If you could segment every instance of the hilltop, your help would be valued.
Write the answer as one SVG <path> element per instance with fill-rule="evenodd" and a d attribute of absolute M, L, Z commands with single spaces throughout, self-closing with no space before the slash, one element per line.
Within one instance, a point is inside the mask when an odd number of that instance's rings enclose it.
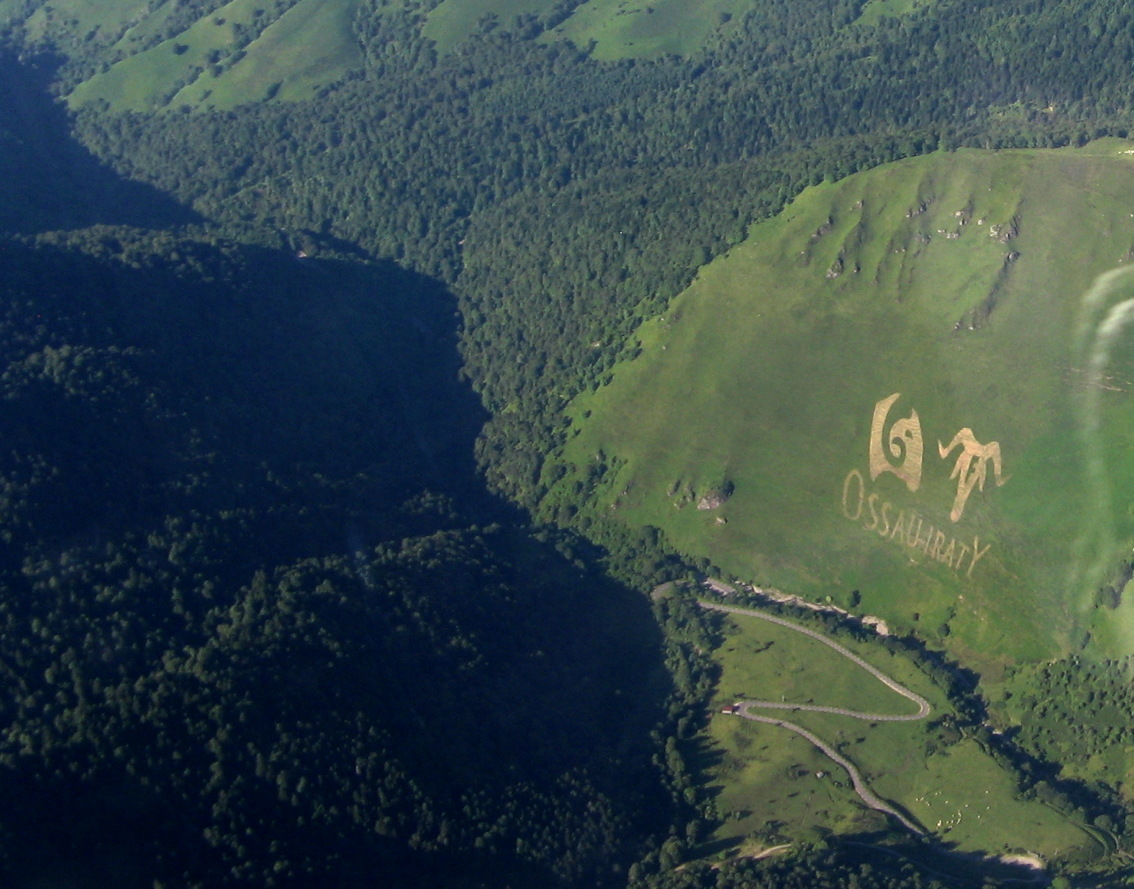
<path fill-rule="evenodd" d="M 842 771 L 780 727 L 745 725 L 752 707 L 775 706 L 870 776 L 869 785 L 946 848 L 990 856 L 1037 852 L 1042 860 L 1079 868 L 1121 847 L 1132 747 L 1125 717 L 1132 649 L 1130 466 L 1132 350 L 1125 342 L 1134 254 L 1134 145 L 1105 139 L 1080 149 L 940 152 L 814 185 L 699 272 L 689 287 L 636 329 L 607 380 L 571 400 L 566 442 L 544 470 L 550 488 L 541 508 L 609 538 L 645 530 L 672 545 L 714 581 L 697 589 L 777 613 L 789 592 L 828 607 L 778 612 L 861 644 L 865 659 L 915 678 L 934 701 L 932 721 L 900 730 L 881 721 L 859 728 L 812 711 L 815 704 L 865 707 L 872 689 L 798 641 L 735 618 L 716 625 L 707 649 L 717 672 L 712 717 L 696 736 L 698 777 L 719 815 L 699 854 L 743 857 L 807 840 L 810 831 L 875 836 L 882 820 L 853 799 Z M 915 843 L 889 849 L 962 880 L 967 866 Z M 878 635 L 851 615 L 884 619 Z"/>
<path fill-rule="evenodd" d="M 610 384 L 576 398 L 564 461 L 574 469 L 556 488 L 563 498 L 582 481 L 595 512 L 629 524 L 655 524 L 689 557 L 706 557 L 732 576 L 856 606 L 981 663 L 1038 659 L 1066 652 L 1092 634 L 1105 652 L 1125 655 L 1133 642 L 1119 630 L 1134 604 L 1120 595 L 1096 600 L 1098 589 L 1118 576 L 1120 594 L 1132 527 L 1123 498 L 1100 514 L 1099 487 L 1127 491 L 1129 482 L 1120 442 L 1129 432 L 1129 371 L 1119 353 L 1097 368 L 1075 332 L 1103 318 L 1082 304 L 1094 278 L 1134 256 L 1132 157 L 1128 143 L 1112 141 L 1073 151 L 956 151 L 903 161 L 808 189 L 777 217 L 753 226 L 746 240 L 701 270 L 694 283 L 633 335 L 636 357 L 617 366 Z M 1096 390 L 1102 422 L 1093 444 L 1084 440 L 1084 395 Z M 1087 475 L 1086 448 L 1097 447 L 1106 466 L 1102 479 Z"/>

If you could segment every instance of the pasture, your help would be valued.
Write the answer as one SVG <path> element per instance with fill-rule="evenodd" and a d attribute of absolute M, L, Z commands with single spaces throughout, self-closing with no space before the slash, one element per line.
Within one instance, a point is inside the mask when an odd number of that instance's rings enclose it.
<path fill-rule="evenodd" d="M 1134 423 L 1128 395 L 1132 363 L 1118 346 L 1104 369 L 1092 368 L 1089 354 L 1106 311 L 1084 309 L 1083 298 L 1096 276 L 1134 256 L 1134 163 L 1127 143 L 1114 141 L 1079 150 L 986 152 L 963 150 L 904 161 L 809 189 L 777 217 L 753 226 L 746 240 L 702 269 L 692 286 L 636 332 L 639 356 L 616 367 L 611 384 L 580 396 L 570 408 L 573 425 L 562 458 L 569 470 L 548 502 L 590 489 L 591 508 L 633 526 L 656 525 L 689 556 L 709 558 L 729 575 L 813 598 L 843 602 L 857 589 L 864 610 L 947 648 L 980 670 L 1066 653 L 1092 625 L 1097 639 L 1119 654 L 1134 647 L 1134 634 L 1099 629 L 1128 623 L 1130 603 L 1096 614 L 1095 589 L 1134 539 L 1134 470 L 1124 456 Z M 732 496 L 710 509 L 703 497 L 726 479 Z M 915 460 L 897 434 L 916 425 L 919 450 Z M 1097 423 L 1083 419 L 1088 399 L 1095 399 Z"/>
<path fill-rule="evenodd" d="M 752 0 L 606 0 L 590 0 L 578 8 L 567 20 L 543 39 L 566 39 L 583 49 L 594 43 L 592 54 L 597 59 L 608 60 L 691 54 L 699 49 L 717 29 L 726 29 L 754 4 Z"/>
<path fill-rule="evenodd" d="M 136 110 L 229 108 L 270 98 L 293 100 L 309 99 L 317 88 L 334 81 L 362 63 L 351 25 L 357 0 L 300 0 L 274 19 L 259 0 L 233 0 L 174 36 L 152 43 L 169 5 L 160 7 L 124 32 L 114 47 L 124 57 L 76 87 L 67 98 L 72 107 L 101 102 L 114 111 Z"/>
<path fill-rule="evenodd" d="M 720 708 L 742 698 L 821 704 L 895 715 L 909 713 L 913 705 L 829 648 L 797 632 L 746 615 L 723 616 L 723 642 L 714 654 L 721 670 L 711 721 L 700 740 L 700 777 L 713 796 L 721 822 L 705 844 L 705 852 L 760 848 L 812 838 L 817 832 L 868 833 L 890 826 L 884 816 L 861 805 L 845 773 L 803 738 L 784 729 L 721 713 Z M 1049 859 L 1100 852 L 1088 834 L 1059 812 L 1038 801 L 1020 799 L 1013 776 L 986 754 L 977 742 L 951 725 L 952 710 L 945 696 L 906 656 L 890 653 L 880 645 L 839 637 L 836 641 L 930 702 L 933 710 L 927 720 L 911 722 L 868 722 L 833 714 L 788 711 L 782 716 L 818 734 L 856 765 L 879 796 L 903 808 L 934 837 L 956 851 L 992 855 L 1027 852 Z"/>

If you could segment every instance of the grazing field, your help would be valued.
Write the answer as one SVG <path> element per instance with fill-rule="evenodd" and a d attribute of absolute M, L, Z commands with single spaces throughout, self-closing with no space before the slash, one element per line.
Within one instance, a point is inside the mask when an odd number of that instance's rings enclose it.
<path fill-rule="evenodd" d="M 352 20 L 357 0 L 301 0 L 249 44 L 238 62 L 214 75 L 208 69 L 175 96 L 171 104 L 175 107 L 182 105 L 225 108 L 270 96 L 286 101 L 298 101 L 309 98 L 320 87 L 341 77 L 361 64 L 361 55 L 352 31 Z"/>
<path fill-rule="evenodd" d="M 1095 590 L 1131 547 L 1134 530 L 1134 465 L 1125 457 L 1134 420 L 1129 392 L 1134 366 L 1122 336 L 1105 362 L 1095 356 L 1108 308 L 1124 299 L 1128 286 L 1119 279 L 1093 308 L 1082 302 L 1095 277 L 1134 256 L 1134 162 L 1128 142 L 1110 141 L 1075 150 L 937 153 L 810 188 L 777 217 L 752 227 L 747 240 L 703 269 L 691 287 L 635 334 L 641 354 L 617 367 L 610 384 L 577 399 L 571 409 L 574 429 L 562 456 L 569 469 L 549 501 L 591 491 L 592 508 L 633 526 L 656 525 L 682 551 L 747 580 L 845 604 L 857 590 L 862 609 L 946 647 L 981 670 L 1068 652 L 1090 631 L 1106 652 L 1134 650 L 1130 596 L 1097 609 Z"/>
<path fill-rule="evenodd" d="M 712 716 L 700 750 L 701 778 L 714 794 L 721 823 L 705 845 L 706 850 L 734 851 L 745 844 L 763 846 L 809 838 L 819 831 L 867 833 L 887 826 L 885 817 L 862 806 L 844 773 L 806 740 L 779 727 L 756 723 L 719 711 L 736 700 L 749 698 L 829 705 L 899 715 L 916 708 L 825 645 L 794 631 L 749 616 L 724 616 L 724 641 L 714 654 L 722 670 Z M 951 724 L 952 711 L 944 695 L 906 657 L 890 653 L 879 645 L 840 638 L 836 641 L 930 702 L 933 710 L 927 720 L 912 722 L 869 722 L 825 713 L 791 712 L 783 716 L 810 730 L 834 746 L 857 766 L 877 795 L 903 808 L 931 834 L 957 851 L 997 855 L 1012 852 L 1032 852 L 1046 859 L 1101 852 L 1091 837 L 1061 813 L 1039 801 L 1019 799 L 1014 777 Z"/>
<path fill-rule="evenodd" d="M 589 0 L 552 33 L 549 37 L 569 40 L 580 48 L 585 48 L 594 40 L 593 57 L 606 60 L 648 57 L 670 54 L 686 55 L 698 50 L 716 29 L 729 27 L 732 21 L 754 5 L 752 0 L 637 0 Z"/>
<path fill-rule="evenodd" d="M 448 52 L 467 35 L 477 30 L 482 20 L 489 16 L 497 25 L 505 27 L 512 25 L 516 17 L 550 10 L 555 5 L 553 0 L 444 0 L 429 12 L 427 22 L 423 30 L 425 36 L 435 41 L 439 52 Z"/>
<path fill-rule="evenodd" d="M 907 15 L 930 4 L 934 0 L 869 0 L 864 6 L 857 22 L 866 25 L 873 25 L 883 18 Z"/>
<path fill-rule="evenodd" d="M 67 98 L 72 107 L 104 102 L 113 111 L 171 108 L 226 108 L 270 98 L 293 100 L 309 98 L 315 89 L 339 78 L 362 62 L 352 30 L 352 19 L 358 0 L 299 0 L 275 18 L 269 15 L 262 0 L 233 0 L 173 36 L 153 44 L 153 36 L 160 31 L 165 5 L 125 32 L 114 47 L 124 58 L 77 86 Z"/>

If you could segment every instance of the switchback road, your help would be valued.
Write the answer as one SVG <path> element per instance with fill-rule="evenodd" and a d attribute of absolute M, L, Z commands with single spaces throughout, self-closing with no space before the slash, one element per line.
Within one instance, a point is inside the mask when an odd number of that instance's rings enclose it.
<path fill-rule="evenodd" d="M 791 621 L 753 609 L 730 606 L 699 600 L 699 606 L 709 610 L 758 618 L 806 635 L 831 648 L 873 676 L 893 691 L 917 705 L 917 713 L 900 715 L 870 713 L 839 707 L 758 700 L 742 701 L 735 715 L 754 721 L 785 728 L 805 738 L 834 762 L 846 771 L 858 796 L 870 808 L 892 816 L 910 831 L 920 835 L 925 832 L 901 812 L 874 794 L 857 768 L 830 745 L 810 731 L 796 724 L 777 717 L 760 715 L 751 711 L 756 708 L 829 713 L 872 722 L 891 722 L 924 720 L 932 710 L 926 699 L 910 690 L 827 636 Z"/>

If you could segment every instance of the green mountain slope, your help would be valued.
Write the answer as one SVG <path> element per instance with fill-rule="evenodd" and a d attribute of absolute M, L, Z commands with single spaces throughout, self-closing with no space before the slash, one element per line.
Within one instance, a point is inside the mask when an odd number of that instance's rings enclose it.
<path fill-rule="evenodd" d="M 265 20 L 263 8 L 250 0 L 233 0 L 174 36 L 129 55 L 78 86 L 68 98 L 73 107 L 101 101 L 118 110 L 138 110 L 162 107 L 224 108 L 274 97 L 291 100 L 311 98 L 314 90 L 343 76 L 361 60 L 351 27 L 356 0 L 337 0 L 331 3 L 300 0 L 274 19 Z"/>
<path fill-rule="evenodd" d="M 1105 142 L 1083 151 L 955 152 L 906 161 L 810 189 L 774 220 L 754 226 L 745 242 L 705 268 L 691 287 L 636 333 L 641 355 L 619 366 L 611 384 L 573 402 L 574 427 L 563 455 L 574 471 L 557 485 L 564 499 L 590 489 L 592 509 L 632 525 L 655 524 L 683 551 L 709 559 L 740 578 L 844 602 L 859 589 L 862 609 L 970 654 L 976 663 L 1046 657 L 1067 649 L 1092 627 L 1101 565 L 1119 572 L 1133 529 L 1125 495 L 1103 512 L 1085 460 L 1088 445 L 1100 452 L 1108 489 L 1131 491 L 1124 441 L 1130 430 L 1129 375 L 1118 354 L 1096 375 L 1075 340 L 1082 298 L 1095 276 L 1128 260 L 1134 243 L 1132 160 L 1127 143 Z M 1083 395 L 1095 388 L 1100 396 L 1101 427 L 1092 444 L 1081 437 Z M 1112 634 L 1107 642 L 1125 652 L 1134 639 Z M 1128 597 L 1103 625 L 1134 608 Z"/>
<path fill-rule="evenodd" d="M 152 3 L 76 2 L 72 0 L 0 0 L 0 28 L 18 33 L 26 43 L 60 55 L 71 107 L 93 104 L 117 110 L 146 110 L 160 108 L 226 108 L 271 98 L 298 100 L 312 98 L 315 91 L 359 67 L 362 59 L 353 24 L 359 0 L 268 0 L 197 0 L 185 3 L 162 0 Z"/>
<path fill-rule="evenodd" d="M 606 59 L 655 57 L 670 54 L 690 54 L 698 50 L 720 29 L 727 27 L 734 17 L 738 17 L 756 5 L 750 0 L 698 0 L 694 2 L 671 0 L 640 4 L 616 0 L 591 0 L 582 4 L 545 39 L 566 39 L 580 47 L 589 47 L 596 58 Z"/>

